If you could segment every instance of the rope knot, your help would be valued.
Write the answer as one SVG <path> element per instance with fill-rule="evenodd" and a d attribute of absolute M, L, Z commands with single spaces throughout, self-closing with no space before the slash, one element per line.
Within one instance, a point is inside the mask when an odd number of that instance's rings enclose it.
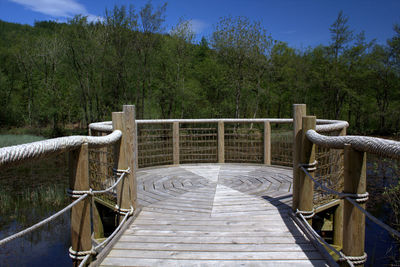
<path fill-rule="evenodd" d="M 79 190 L 67 189 L 66 191 L 67 195 L 71 197 L 72 198 L 77 198 L 81 197 L 81 196 L 86 194 L 90 196 L 93 196 L 94 194 L 92 189 L 91 188 L 88 190 Z"/>
<path fill-rule="evenodd" d="M 125 170 L 121 169 L 116 169 L 114 168 L 112 169 L 114 174 L 124 174 L 122 173 L 130 174 L 130 168 L 128 167 L 129 168 Z"/>
<path fill-rule="evenodd" d="M 344 197 L 348 197 L 352 199 L 358 203 L 361 204 L 366 202 L 369 198 L 369 194 L 370 193 L 366 192 L 362 194 L 356 194 L 346 193 L 345 192 Z"/>
<path fill-rule="evenodd" d="M 341 256 L 338 261 L 341 262 L 350 261 L 353 265 L 357 265 L 364 264 L 367 260 L 367 253 L 363 252 L 365 253 L 361 256 L 348 256 L 344 255 L 341 251 Z"/>
<path fill-rule="evenodd" d="M 305 219 L 309 219 L 313 218 L 313 217 L 315 214 L 315 210 L 314 208 L 310 211 L 302 211 L 298 209 L 296 209 L 296 215 L 299 215 L 305 218 Z"/>
<path fill-rule="evenodd" d="M 115 212 L 119 214 L 120 215 L 126 215 L 130 216 L 133 215 L 134 211 L 134 208 L 132 206 L 128 209 L 121 208 L 117 205 L 115 205 Z"/>
<path fill-rule="evenodd" d="M 70 247 L 69 250 L 69 255 L 71 259 L 78 260 L 82 260 L 88 255 L 96 255 L 97 253 L 92 247 L 91 250 L 85 251 L 76 251 L 71 248 L 73 247 Z"/>
<path fill-rule="evenodd" d="M 316 167 L 318 162 L 315 159 L 315 161 L 311 163 L 299 164 L 299 167 L 303 167 L 306 171 L 307 169 L 307 172 L 312 172 L 316 170 L 318 168 Z"/>

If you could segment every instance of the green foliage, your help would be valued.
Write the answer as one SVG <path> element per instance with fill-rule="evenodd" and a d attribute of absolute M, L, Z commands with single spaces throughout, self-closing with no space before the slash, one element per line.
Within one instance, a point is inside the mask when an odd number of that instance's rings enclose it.
<path fill-rule="evenodd" d="M 44 140 L 44 138 L 39 136 L 29 135 L 20 135 L 4 134 L 0 134 L 0 147 L 3 147 L 17 145 L 27 143 Z"/>
<path fill-rule="evenodd" d="M 66 23 L 47 21 L 36 22 L 34 26 L 22 25 L 0 21 L 0 103 L 2 107 L 0 114 L 1 127 L 50 127 L 52 136 L 63 134 L 64 129 L 76 124 L 85 125 L 94 121 L 109 120 L 111 112 L 120 110 L 122 104 L 136 104 L 138 118 L 260 117 L 291 117 L 292 103 L 307 103 L 310 113 L 322 118 L 349 120 L 351 133 L 393 134 L 400 133 L 400 112 L 398 107 L 400 100 L 400 25 L 394 25 L 394 34 L 386 45 L 377 45 L 374 40 L 366 40 L 364 32 L 354 34 L 348 23 L 350 19 L 341 12 L 328 30 L 331 34 L 331 43 L 300 51 L 292 48 L 288 44 L 272 39 L 261 23 L 245 17 L 224 17 L 218 22 L 210 39 L 203 37 L 199 44 L 194 44 L 195 37 L 190 20 L 180 19 L 178 24 L 167 34 L 164 26 L 166 4 L 155 7 L 149 2 L 140 8 L 118 6 L 106 11 L 104 21 L 90 23 L 85 16 L 76 16 Z"/>

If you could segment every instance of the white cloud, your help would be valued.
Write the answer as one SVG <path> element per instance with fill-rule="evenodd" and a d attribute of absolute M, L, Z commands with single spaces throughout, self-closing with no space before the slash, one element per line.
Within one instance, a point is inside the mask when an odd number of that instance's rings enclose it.
<path fill-rule="evenodd" d="M 89 14 L 86 9 L 83 5 L 74 0 L 9 0 L 15 3 L 22 5 L 27 8 L 33 11 L 37 12 L 57 18 L 63 17 L 64 18 L 69 18 L 75 15 L 81 14 L 88 17 L 88 21 L 91 22 L 102 21 L 103 18 L 95 15 Z"/>
<path fill-rule="evenodd" d="M 86 8 L 82 5 L 73 0 L 56 0 L 58 1 L 50 0 L 9 0 L 22 5 L 31 10 L 48 15 L 55 17 L 70 17 L 77 14 L 87 14 Z"/>
<path fill-rule="evenodd" d="M 190 20 L 191 24 L 192 30 L 197 34 L 201 33 L 203 30 L 209 26 L 208 24 L 200 20 L 196 19 L 192 19 Z"/>
<path fill-rule="evenodd" d="M 100 22 L 104 22 L 105 18 L 104 20 L 104 17 L 94 15 L 90 14 L 86 15 L 87 17 L 87 21 L 90 22 L 95 22 L 93 23 Z"/>

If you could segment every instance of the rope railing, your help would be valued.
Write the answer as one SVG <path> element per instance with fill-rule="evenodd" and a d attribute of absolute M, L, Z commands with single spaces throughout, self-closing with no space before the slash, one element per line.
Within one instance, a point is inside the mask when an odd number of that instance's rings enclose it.
<path fill-rule="evenodd" d="M 19 145 L 0 148 L 0 169 L 6 167 L 15 165 L 19 165 L 30 160 L 41 159 L 64 152 L 73 150 L 78 148 L 82 145 L 86 143 L 91 147 L 101 147 L 115 143 L 121 139 L 123 133 L 119 130 L 115 130 L 110 134 L 106 136 L 95 137 L 93 136 L 75 136 L 63 137 L 51 139 Z"/>
<path fill-rule="evenodd" d="M 87 191 L 76 191 L 68 189 L 67 192 L 68 195 L 73 198 L 78 198 L 70 204 L 61 210 L 47 218 L 39 222 L 32 226 L 10 236 L 0 240 L 0 246 L 1 246 L 15 239 L 23 236 L 34 231 L 44 225 L 54 220 L 69 210 L 80 202 L 84 200 L 86 197 L 105 193 L 110 191 L 114 189 L 130 171 L 129 167 L 127 170 L 117 170 L 121 175 L 113 185 L 108 188 L 104 190 L 93 190 L 91 189 Z M 123 219 L 120 225 L 126 221 L 126 217 L 133 214 L 133 208 L 131 208 L 130 211 L 125 213 L 124 221 Z M 95 247 L 95 251 L 96 250 L 111 240 L 111 238 L 107 238 L 106 240 L 102 242 L 100 246 Z M 121 228 L 119 225 L 116 230 Z"/>
<path fill-rule="evenodd" d="M 279 124 L 288 124 L 293 122 L 293 119 L 267 118 L 245 119 L 220 118 L 222 119 L 165 119 L 143 120 L 136 120 L 136 124 L 153 124 L 172 123 L 176 122 L 183 123 L 217 123 L 221 121 L 225 123 L 260 123 L 267 122 Z M 331 120 L 317 119 L 317 132 L 328 132 L 340 130 L 349 126 L 348 122 L 339 120 Z M 102 132 L 110 132 L 113 130 L 111 121 L 106 121 L 102 122 L 97 122 L 89 124 L 89 129 Z"/>
<path fill-rule="evenodd" d="M 356 150 L 376 154 L 385 157 L 400 159 L 400 142 L 379 138 L 363 136 L 327 136 L 319 134 L 318 131 L 312 130 L 308 130 L 306 134 L 308 139 L 313 143 L 319 146 L 335 149 L 343 149 L 345 144 L 349 144 Z"/>

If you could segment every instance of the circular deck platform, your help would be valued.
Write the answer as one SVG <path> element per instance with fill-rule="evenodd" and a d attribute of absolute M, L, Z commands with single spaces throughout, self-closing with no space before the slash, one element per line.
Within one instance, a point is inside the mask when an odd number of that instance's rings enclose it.
<path fill-rule="evenodd" d="M 145 206 L 164 199 L 177 196 L 199 188 L 207 187 L 214 188 L 218 185 L 228 187 L 243 193 L 258 196 L 276 196 L 291 193 L 292 187 L 292 169 L 274 166 L 270 166 L 254 164 L 250 165 L 238 164 L 183 164 L 185 165 L 154 167 L 141 169 L 137 172 L 138 190 L 138 200 L 140 205 Z"/>
<path fill-rule="evenodd" d="M 258 165 L 226 164 L 195 164 L 142 169 L 137 172 L 138 188 L 138 200 L 143 210 L 115 244 L 101 265 L 106 266 L 218 266 L 325 266 L 326 261 L 290 217 L 292 194 L 292 169 Z"/>

